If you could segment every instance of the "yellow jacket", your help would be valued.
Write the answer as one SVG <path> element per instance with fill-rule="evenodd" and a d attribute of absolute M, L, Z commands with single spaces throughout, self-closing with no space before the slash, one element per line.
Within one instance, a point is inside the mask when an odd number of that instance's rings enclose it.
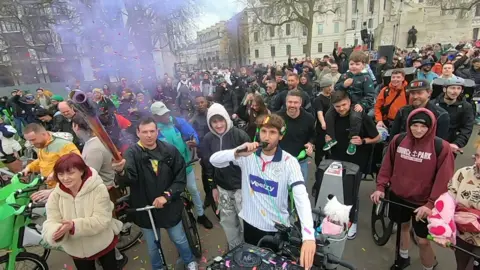
<path fill-rule="evenodd" d="M 38 154 L 38 158 L 27 166 L 30 172 L 40 173 L 43 177 L 47 177 L 53 172 L 53 168 L 57 160 L 62 156 L 69 153 L 73 152 L 79 155 L 81 155 L 80 151 L 77 148 L 72 142 L 60 137 L 53 136 L 50 132 L 50 138 L 45 147 L 39 149 Z M 49 188 L 55 187 L 56 182 L 47 182 Z"/>

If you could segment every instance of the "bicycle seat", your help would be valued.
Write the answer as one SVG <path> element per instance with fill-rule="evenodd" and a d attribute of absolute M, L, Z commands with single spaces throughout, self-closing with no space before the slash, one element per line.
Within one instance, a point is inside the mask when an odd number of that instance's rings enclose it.
<path fill-rule="evenodd" d="M 127 196 L 124 196 L 116 200 L 116 204 L 119 204 L 124 202 L 128 202 L 129 200 L 129 195 L 125 195 Z"/>

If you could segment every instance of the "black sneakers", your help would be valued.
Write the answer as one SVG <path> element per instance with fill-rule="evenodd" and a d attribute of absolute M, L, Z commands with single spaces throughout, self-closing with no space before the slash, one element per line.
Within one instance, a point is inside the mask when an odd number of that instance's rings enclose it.
<path fill-rule="evenodd" d="M 213 225 L 211 221 L 204 215 L 200 216 L 197 217 L 197 222 L 201 224 L 207 229 L 212 229 L 213 227 Z"/>
<path fill-rule="evenodd" d="M 128 257 L 123 253 L 121 253 L 123 257 L 121 258 L 123 259 L 117 260 L 116 259 L 117 269 L 121 270 L 122 269 L 127 265 L 128 261 Z"/>
<path fill-rule="evenodd" d="M 390 270 L 402 270 L 406 268 L 410 265 L 410 257 L 406 258 L 402 258 L 400 255 L 396 261 L 395 261 L 394 265 L 391 266 Z"/>

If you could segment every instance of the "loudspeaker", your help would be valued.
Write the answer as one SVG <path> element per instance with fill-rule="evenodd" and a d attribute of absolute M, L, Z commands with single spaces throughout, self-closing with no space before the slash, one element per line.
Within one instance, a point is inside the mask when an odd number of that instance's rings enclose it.
<path fill-rule="evenodd" d="M 387 57 L 387 62 L 388 64 L 392 64 L 393 57 L 395 52 L 395 46 L 391 45 L 386 45 L 388 46 L 379 46 L 378 51 L 378 57 L 377 59 L 383 56 Z"/>

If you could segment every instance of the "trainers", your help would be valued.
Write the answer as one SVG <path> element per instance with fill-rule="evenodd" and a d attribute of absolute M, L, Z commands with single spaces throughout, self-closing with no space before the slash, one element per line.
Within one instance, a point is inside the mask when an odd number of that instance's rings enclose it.
<path fill-rule="evenodd" d="M 197 217 L 197 222 L 201 224 L 207 229 L 212 229 L 213 227 L 213 225 L 211 221 L 204 215 L 200 216 Z"/>
<path fill-rule="evenodd" d="M 337 144 L 337 141 L 335 140 L 331 140 L 327 142 L 326 142 L 322 149 L 324 150 L 322 151 L 327 151 L 331 149 L 331 148 Z"/>
<path fill-rule="evenodd" d="M 357 225 L 356 223 L 352 223 L 351 227 L 349 229 L 347 234 L 347 238 L 348 240 L 352 240 L 356 238 L 357 230 Z"/>
<path fill-rule="evenodd" d="M 354 155 L 356 152 L 356 145 L 355 145 L 351 143 L 349 143 L 349 145 L 346 151 L 347 154 L 350 155 Z"/>
<path fill-rule="evenodd" d="M 117 268 L 118 269 L 122 269 L 127 265 L 128 261 L 128 257 L 123 253 L 120 254 L 122 254 L 122 258 L 118 260 L 116 260 Z"/>
<path fill-rule="evenodd" d="M 403 258 L 399 256 L 399 257 L 391 267 L 390 270 L 402 270 L 406 268 L 410 265 L 410 257 L 406 258 Z"/>
<path fill-rule="evenodd" d="M 198 263 L 194 261 L 191 262 L 187 265 L 187 269 L 190 270 L 198 270 Z"/>

